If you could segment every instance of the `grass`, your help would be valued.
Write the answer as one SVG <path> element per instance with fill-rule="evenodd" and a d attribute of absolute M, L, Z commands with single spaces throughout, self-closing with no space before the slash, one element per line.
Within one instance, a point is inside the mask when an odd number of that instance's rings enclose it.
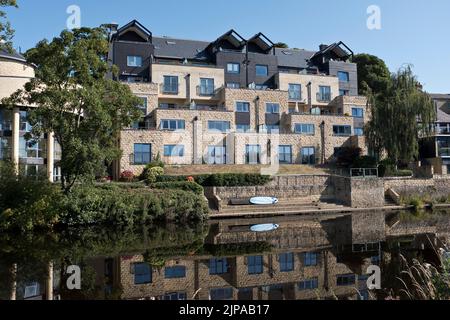
<path fill-rule="evenodd" d="M 165 175 L 196 175 L 205 174 L 228 173 L 261 173 L 261 169 L 271 167 L 267 165 L 182 165 L 178 166 L 165 166 Z M 296 174 L 326 174 L 329 172 L 324 169 L 305 165 L 280 165 L 277 175 Z"/>

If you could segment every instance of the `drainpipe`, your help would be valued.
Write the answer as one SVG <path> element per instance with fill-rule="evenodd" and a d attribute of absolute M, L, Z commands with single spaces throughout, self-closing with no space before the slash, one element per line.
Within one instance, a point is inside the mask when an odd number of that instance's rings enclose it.
<path fill-rule="evenodd" d="M 312 92 L 311 88 L 312 84 L 310 81 L 307 85 L 308 102 L 309 111 L 311 112 L 312 108 Z"/>
<path fill-rule="evenodd" d="M 320 124 L 321 130 L 321 164 L 324 164 L 326 159 L 325 154 L 325 121 L 322 121 L 321 126 Z"/>

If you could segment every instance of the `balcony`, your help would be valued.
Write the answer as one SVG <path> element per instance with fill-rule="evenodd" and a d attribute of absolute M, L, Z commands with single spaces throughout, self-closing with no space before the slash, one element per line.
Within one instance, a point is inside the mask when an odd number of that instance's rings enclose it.
<path fill-rule="evenodd" d="M 296 91 L 289 91 L 289 100 L 292 101 L 303 101 L 302 97 L 300 92 Z"/>
<path fill-rule="evenodd" d="M 12 122 L 10 121 L 5 121 L 7 120 L 0 122 L 0 131 L 11 131 L 12 129 Z"/>
<path fill-rule="evenodd" d="M 439 124 L 435 126 L 435 134 L 438 135 L 450 135 L 450 124 Z"/>
<path fill-rule="evenodd" d="M 199 85 L 201 86 L 197 86 L 197 95 L 203 97 L 211 97 L 215 95 L 216 94 L 216 90 L 215 86 L 209 86 Z"/>
<path fill-rule="evenodd" d="M 179 84 L 161 84 L 160 87 L 160 91 L 162 94 L 171 95 L 178 95 L 179 93 Z"/>
<path fill-rule="evenodd" d="M 316 98 L 317 102 L 331 102 L 331 96 L 332 96 L 331 92 L 318 92 Z"/>

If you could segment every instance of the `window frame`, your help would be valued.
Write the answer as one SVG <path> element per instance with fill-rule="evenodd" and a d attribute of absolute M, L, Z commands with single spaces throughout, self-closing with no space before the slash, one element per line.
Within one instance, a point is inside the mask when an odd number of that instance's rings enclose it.
<path fill-rule="evenodd" d="M 314 136 L 315 134 L 315 124 L 307 123 L 295 123 L 294 126 L 294 133 L 302 135 Z M 312 132 L 309 130 L 304 131 L 305 128 L 308 129 L 312 129 Z M 298 130 L 299 129 L 301 130 Z"/>
<path fill-rule="evenodd" d="M 236 62 L 228 62 L 227 65 L 226 73 L 231 74 L 240 74 L 241 64 Z M 234 66 L 233 67 L 237 66 L 237 70 L 236 72 L 235 68 L 231 68 L 231 70 L 230 71 L 230 66 Z"/>
<path fill-rule="evenodd" d="M 337 76 L 340 82 L 350 82 L 350 73 L 346 71 L 338 71 Z M 344 79 L 340 76 L 342 75 L 345 75 Z"/>
<path fill-rule="evenodd" d="M 268 77 L 269 73 L 269 67 L 268 65 L 260 64 L 256 64 L 255 67 L 255 73 L 257 77 Z M 257 72 L 263 70 L 260 68 L 264 68 L 265 72 L 264 74 Z"/>
<path fill-rule="evenodd" d="M 183 145 L 174 145 L 170 144 L 172 145 L 165 145 L 163 146 L 164 150 L 164 156 L 167 157 L 184 157 L 185 153 L 185 146 Z M 168 151 L 170 152 L 165 152 Z"/>
<path fill-rule="evenodd" d="M 143 58 L 142 56 L 134 55 L 127 55 L 127 67 L 132 67 L 137 68 L 142 67 L 143 63 Z M 133 62 L 131 65 L 130 62 L 131 62 L 130 58 L 133 58 Z"/>
<path fill-rule="evenodd" d="M 150 143 L 134 143 L 133 148 L 133 165 L 145 165 L 151 162 L 152 158 L 152 144 Z M 146 151 L 136 151 L 136 147 L 138 146 L 148 146 L 148 152 Z M 136 161 L 137 156 L 135 155 L 140 154 L 142 159 L 140 162 Z M 148 155 L 148 162 L 145 162 L 146 157 L 145 156 L 147 153 Z"/>
<path fill-rule="evenodd" d="M 235 112 L 244 113 L 249 113 L 250 111 L 250 103 L 246 101 L 236 101 L 235 104 Z M 247 106 L 247 110 L 243 110 L 243 111 L 238 108 L 239 105 L 244 106 L 244 105 Z"/>

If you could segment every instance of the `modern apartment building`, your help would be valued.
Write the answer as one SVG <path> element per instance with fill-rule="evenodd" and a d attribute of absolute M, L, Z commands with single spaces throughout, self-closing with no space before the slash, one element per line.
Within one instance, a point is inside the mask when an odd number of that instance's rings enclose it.
<path fill-rule="evenodd" d="M 12 160 L 16 165 L 18 170 L 30 176 L 45 175 L 52 181 L 57 180 L 60 170 L 58 166 L 58 159 L 60 159 L 60 150 L 52 135 L 44 135 L 35 141 L 26 141 L 26 134 L 31 131 L 31 127 L 27 120 L 27 112 L 32 106 L 21 105 L 16 106 L 12 109 L 7 108 L 0 103 L 0 160 Z M 21 55 L 14 52 L 0 51 L 0 100 L 10 95 L 21 88 L 34 77 L 34 67 L 26 62 L 25 58 Z"/>
<path fill-rule="evenodd" d="M 434 166 L 435 173 L 446 174 L 450 173 L 450 94 L 431 94 L 431 98 L 434 100 L 436 111 L 436 123 L 435 123 L 432 137 L 424 140 L 421 145 L 421 158 L 430 164 Z"/>
<path fill-rule="evenodd" d="M 331 161 L 340 148 L 346 146 L 359 147 L 367 152 L 363 128 L 369 117 L 366 107 L 366 98 L 357 96 L 357 69 L 355 64 L 348 62 L 353 53 L 344 43 L 340 42 L 330 45 L 321 45 L 318 51 L 275 48 L 273 42 L 260 32 L 247 40 L 232 29 L 212 42 L 155 37 L 150 31 L 137 21 L 133 21 L 111 33 L 110 62 L 119 68 L 118 80 L 128 83 L 135 94 L 142 98 L 142 120 L 122 132 L 120 140 L 123 156 L 114 169 L 116 176 L 127 169 L 139 174 L 147 163 L 158 155 L 168 164 L 273 164 L 277 163 L 296 164 L 321 164 Z"/>

